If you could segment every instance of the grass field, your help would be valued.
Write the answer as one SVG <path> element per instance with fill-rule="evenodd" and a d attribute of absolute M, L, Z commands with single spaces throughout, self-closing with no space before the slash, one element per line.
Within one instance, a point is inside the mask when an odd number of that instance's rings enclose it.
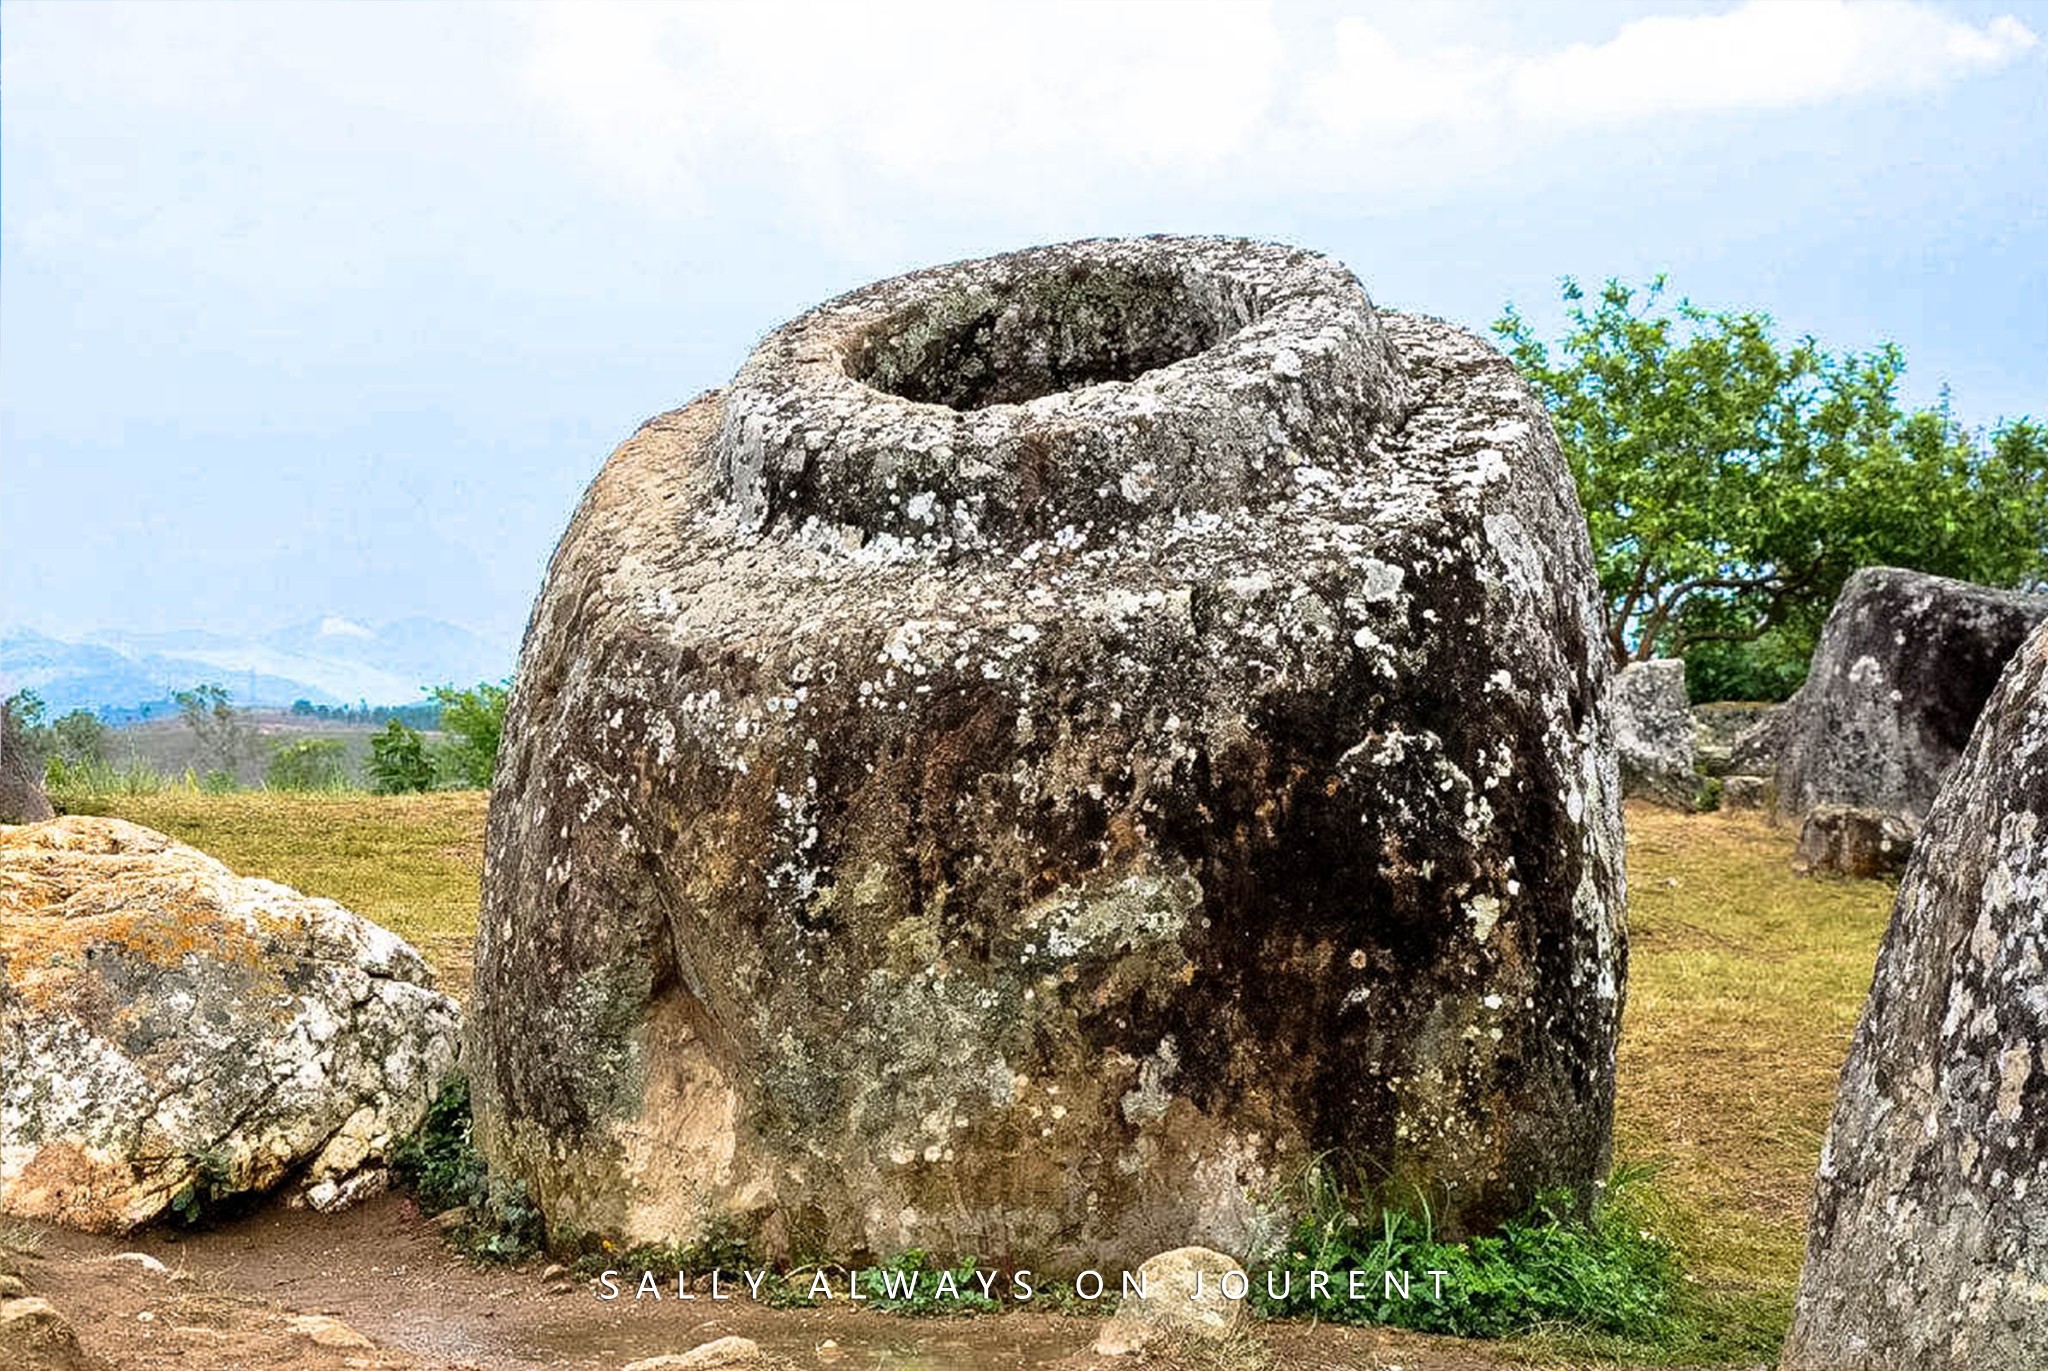
<path fill-rule="evenodd" d="M 1803 1243 L 1803 1215 L 1840 1066 L 1865 994 L 1894 891 L 1885 883 L 1802 880 L 1789 870 L 1793 834 L 1748 815 L 1684 815 L 1633 807 L 1628 814 L 1632 961 L 1620 1062 L 1616 1129 L 1618 1162 L 1651 1172 L 1648 1188 L 1657 1222 L 1681 1247 L 1703 1329 L 1671 1354 L 1685 1360 L 1759 1361 L 1773 1356 L 1787 1324 Z M 421 944 L 456 994 L 465 993 L 478 898 L 485 799 L 480 791 L 393 797 L 248 794 L 218 797 L 169 793 L 104 801 L 103 810 L 165 831 L 218 856 L 235 868 L 343 901 Z M 1537 1360 L 1577 1359 L 1584 1346 L 1535 1340 L 1522 1348 Z"/>

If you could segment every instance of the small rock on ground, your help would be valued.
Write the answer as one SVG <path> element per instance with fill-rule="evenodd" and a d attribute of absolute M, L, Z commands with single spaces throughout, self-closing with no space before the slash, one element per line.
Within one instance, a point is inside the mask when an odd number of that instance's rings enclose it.
<path fill-rule="evenodd" d="M 306 1338 L 318 1346 L 341 1349 L 369 1349 L 375 1346 L 373 1341 L 338 1318 L 326 1315 L 302 1315 L 289 1318 L 287 1324 L 291 1331 Z"/>
<path fill-rule="evenodd" d="M 1236 1283 L 1248 1280 L 1241 1265 L 1225 1254 L 1201 1247 L 1183 1247 L 1153 1256 L 1137 1269 L 1142 1296 L 1126 1297 L 1098 1337 L 1093 1350 L 1100 1356 L 1122 1356 L 1164 1337 L 1227 1338 L 1242 1317 L 1244 1289 Z M 1235 1298 L 1225 1291 L 1226 1280 L 1236 1292 Z"/>
<path fill-rule="evenodd" d="M 13 1371 L 72 1371 L 87 1364 L 72 1327 L 49 1302 L 37 1296 L 0 1301 L 0 1359 Z"/>
<path fill-rule="evenodd" d="M 763 1352 L 757 1343 L 745 1337 L 727 1336 L 701 1345 L 685 1353 L 667 1354 L 635 1361 L 622 1367 L 620 1371 L 776 1371 L 783 1363 Z"/>

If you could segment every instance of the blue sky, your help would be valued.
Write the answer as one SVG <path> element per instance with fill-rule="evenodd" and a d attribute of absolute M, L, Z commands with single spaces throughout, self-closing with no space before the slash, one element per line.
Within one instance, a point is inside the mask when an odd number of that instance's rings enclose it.
<path fill-rule="evenodd" d="M 2048 409 L 2048 8 L 2040 4 L 1830 3 L 1104 6 L 104 5 L 8 0 L 0 20 L 0 623 L 70 636 L 92 629 L 257 631 L 329 613 L 370 621 L 423 613 L 513 637 L 575 499 L 610 447 L 643 419 L 729 377 L 760 333 L 836 291 L 920 265 L 1069 237 L 1159 231 L 1239 233 L 1295 241 L 1345 259 L 1379 302 L 1484 327 L 1510 299 L 1549 325 L 1559 277 L 1671 275 L 1674 288 L 1707 305 L 1756 307 L 1836 348 L 1896 340 L 1908 353 L 1908 398 L 1928 401 L 1945 381 L 1968 423 Z"/>

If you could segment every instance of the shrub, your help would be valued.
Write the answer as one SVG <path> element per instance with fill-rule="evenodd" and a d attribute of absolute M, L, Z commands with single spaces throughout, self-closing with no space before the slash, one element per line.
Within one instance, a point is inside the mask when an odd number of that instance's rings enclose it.
<path fill-rule="evenodd" d="M 266 772 L 266 786 L 271 789 L 285 791 L 340 791 L 349 787 L 345 745 L 336 739 L 302 739 L 280 746 L 273 754 Z"/>
<path fill-rule="evenodd" d="M 459 690 L 451 686 L 439 687 L 433 692 L 441 707 L 441 728 L 453 737 L 443 756 L 446 778 L 473 788 L 488 788 L 492 781 L 509 695 L 509 681 L 499 684 L 481 683 L 471 690 Z"/>
<path fill-rule="evenodd" d="M 428 791 L 434 785 L 435 772 L 421 735 L 394 718 L 388 723 L 384 732 L 373 737 L 368 768 L 374 793 L 386 795 Z"/>
<path fill-rule="evenodd" d="M 68 808 L 78 803 L 101 797 L 155 795 L 167 788 L 167 779 L 148 763 L 137 759 L 118 769 L 102 759 L 71 763 L 60 757 L 52 757 L 46 767 L 45 785 L 52 799 Z"/>

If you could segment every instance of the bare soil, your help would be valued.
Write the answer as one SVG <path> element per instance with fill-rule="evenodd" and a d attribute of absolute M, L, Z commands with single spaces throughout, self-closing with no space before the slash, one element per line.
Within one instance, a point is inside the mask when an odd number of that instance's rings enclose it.
<path fill-rule="evenodd" d="M 637 1359 L 680 1352 L 729 1334 L 749 1337 L 796 1368 L 980 1371 L 1027 1367 L 1090 1371 L 1096 1318 L 1024 1311 L 962 1318 L 917 1319 L 837 1306 L 780 1311 L 739 1298 L 726 1303 L 674 1299 L 644 1300 L 601 1301 L 595 1281 L 542 1277 L 543 1264 L 484 1269 L 462 1261 L 408 1198 L 389 1194 L 332 1217 L 275 1205 L 209 1231 L 159 1230 L 115 1238 L 43 1229 L 36 1254 L 19 1263 L 31 1293 L 45 1297 L 70 1319 L 89 1358 L 120 1371 L 359 1371 L 428 1368 L 469 1371 L 611 1371 Z M 1100 1363 L 1127 1371 L 1166 1365 L 1246 1371 L 1267 1367 L 1322 1371 L 1487 1371 L 1502 1365 L 1487 1345 L 1384 1331 L 1298 1325 L 1262 1325 L 1216 1360 L 1155 1362 L 1124 1358 Z M 351 1330 L 370 1345 L 324 1346 L 314 1334 L 345 1343 Z M 147 1253 L 168 1268 L 161 1274 L 123 1253 Z M 306 1316 L 324 1316 L 343 1325 L 306 1323 Z"/>

